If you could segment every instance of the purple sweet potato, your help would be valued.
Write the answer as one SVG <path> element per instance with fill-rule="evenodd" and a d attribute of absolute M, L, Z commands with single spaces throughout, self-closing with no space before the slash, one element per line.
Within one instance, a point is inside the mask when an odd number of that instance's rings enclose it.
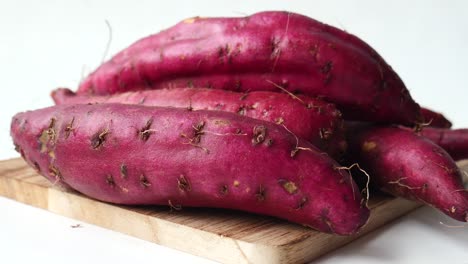
<path fill-rule="evenodd" d="M 368 172 L 372 183 L 382 190 L 393 195 L 419 201 L 434 207 L 453 218 L 462 221 L 468 221 L 468 192 L 464 189 L 461 172 L 447 152 L 431 141 L 410 131 L 394 127 L 362 127 L 352 130 L 349 142 L 351 157 L 360 164 L 362 168 Z"/>
<path fill-rule="evenodd" d="M 421 109 L 421 113 L 425 123 L 428 123 L 430 127 L 447 128 L 451 128 L 452 124 L 443 114 L 436 112 L 427 108 L 422 107 Z"/>
<path fill-rule="evenodd" d="M 360 39 L 345 32 L 301 15 L 287 12 L 262 12 L 247 17 L 235 18 L 194 18 L 178 24 L 173 28 L 143 39 L 130 46 L 99 67 L 80 84 L 78 93 L 103 95 L 142 89 L 176 88 L 181 87 L 205 87 L 245 92 L 261 90 L 279 91 L 278 85 L 294 93 L 300 93 L 310 96 L 320 96 L 336 104 L 343 113 L 345 119 L 412 125 L 420 121 L 419 105 L 413 101 L 403 82 L 387 63 L 371 48 Z"/>
<path fill-rule="evenodd" d="M 56 104 L 110 103 L 140 104 L 149 106 L 178 107 L 195 110 L 212 110 L 232 112 L 242 115 L 283 125 L 298 137 L 308 140 L 320 149 L 335 157 L 339 157 L 345 152 L 347 144 L 344 138 L 343 127 L 343 122 L 340 111 L 332 104 L 319 99 L 300 96 L 293 98 L 286 94 L 263 91 L 252 92 L 244 94 L 230 91 L 198 88 L 165 89 L 130 92 L 105 96 L 77 95 L 70 90 L 61 88 L 52 92 L 52 96 Z"/>
<path fill-rule="evenodd" d="M 453 129 L 442 128 L 424 127 L 420 133 L 423 136 L 429 139 L 447 151 L 454 160 L 468 159 L 468 129 Z"/>
<path fill-rule="evenodd" d="M 281 126 L 272 123 L 222 111 L 190 111 L 185 109 L 116 104 L 96 104 L 92 105 L 62 105 L 18 114 L 12 119 L 11 134 L 16 145 L 23 150 L 25 159 L 32 164 L 36 164 L 39 172 L 50 179 L 62 181 L 78 191 L 93 198 L 117 204 L 141 204 L 168 205 L 176 209 L 183 207 L 206 207 L 227 208 L 274 216 L 311 227 L 320 231 L 343 235 L 354 234 L 368 219 L 369 211 L 362 201 L 356 185 L 347 171 L 308 142 L 298 138 Z"/>

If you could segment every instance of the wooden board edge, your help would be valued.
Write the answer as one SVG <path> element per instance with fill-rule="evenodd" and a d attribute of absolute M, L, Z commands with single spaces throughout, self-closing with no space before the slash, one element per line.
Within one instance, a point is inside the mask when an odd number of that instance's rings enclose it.
<path fill-rule="evenodd" d="M 423 205 L 416 202 L 399 198 L 395 198 L 376 208 L 371 211 L 371 215 L 367 223 L 359 233 L 349 236 L 342 236 L 327 234 L 323 234 L 319 236 L 310 237 L 298 242 L 293 245 L 284 244 L 281 248 L 283 258 L 280 263 L 302 263 L 311 261 L 319 257 L 337 249 L 359 238 L 368 234 L 389 223 L 398 219 L 402 216 L 407 214 L 423 206 Z"/>
<path fill-rule="evenodd" d="M 0 177 L 0 195 L 22 203 L 43 209 L 59 215 L 74 219 L 115 231 L 134 237 L 195 255 L 224 263 L 281 263 L 275 260 L 279 259 L 278 250 L 274 247 L 266 245 L 261 245 L 231 238 L 179 224 L 125 208 L 95 200 L 73 192 L 65 192 L 59 189 L 41 186 L 23 180 L 19 180 L 9 177 Z M 200 245 L 211 245 L 207 247 L 200 247 Z M 125 228 L 132 224 L 132 229 Z M 180 237 L 186 238 L 181 242 Z M 38 178 L 42 176 L 32 175 Z M 182 234 L 175 237 L 174 234 Z"/>
<path fill-rule="evenodd" d="M 422 205 L 414 202 L 398 198 L 389 201 L 371 212 L 371 217 L 368 223 L 360 233 L 353 236 L 346 237 L 322 234 L 302 237 L 295 241 L 277 246 L 253 243 L 231 238 L 176 223 L 124 208 L 94 200 L 76 193 L 64 192 L 58 189 L 38 185 L 27 181 L 23 178 L 19 180 L 9 177 L 0 177 L 0 195 L 37 207 L 45 209 L 57 214 L 86 222 L 158 244 L 224 263 L 301 263 L 309 261 L 338 248 L 412 211 Z M 191 234 L 181 242 L 179 238 L 174 236 L 174 233 L 184 233 Z M 124 226 L 129 223 L 139 227 L 129 232 Z M 468 160 L 456 163 L 461 167 L 467 169 L 468 165 Z M 376 215 L 380 215 L 380 221 L 373 220 Z M 18 159 L 8 160 L 19 165 Z M 41 177 L 31 172 L 31 177 Z M 110 220 L 105 222 L 98 220 L 101 218 Z M 103 217 L 114 213 L 113 217 Z M 198 247 L 202 245 L 211 245 L 207 247 Z M 18 192 L 13 190 L 29 190 Z M 398 206 L 397 215 L 394 211 Z M 96 210 L 101 215 L 95 215 Z M 3 165 L 5 161 L 1 161 L 0 165 Z M 322 247 L 317 247 L 318 243 Z M 404 206 L 404 210 L 400 209 Z"/>
<path fill-rule="evenodd" d="M 393 199 L 385 201 L 371 210 L 371 214 L 368 222 L 358 234 L 346 237 L 325 234 L 319 237 L 319 243 L 317 243 L 317 238 L 316 236 L 306 238 L 295 243 L 293 248 L 293 244 L 285 244 L 280 246 L 279 249 L 283 252 L 279 255 L 283 257 L 280 263 L 300 263 L 309 262 L 315 259 L 341 247 L 359 238 L 368 234 L 389 223 L 397 220 L 403 216 L 419 208 L 424 206 L 424 204 L 400 198 L 393 198 Z M 468 159 L 456 161 L 457 166 L 460 168 L 465 186 L 468 184 Z M 307 251 L 307 253 L 298 254 L 296 250 Z M 376 220 L 376 215 L 380 215 L 379 220 Z M 323 245 L 317 248 L 317 244 Z"/>
<path fill-rule="evenodd" d="M 31 182 L 31 178 L 0 177 L 0 195 L 8 197 L 26 204 L 45 209 L 53 213 L 99 226 L 171 248 L 224 263 L 300 263 L 307 262 L 346 244 L 384 224 L 391 219 L 391 208 L 395 206 L 391 200 L 386 200 L 383 207 L 372 212 L 370 220 L 361 233 L 348 237 L 324 234 L 302 237 L 295 241 L 279 246 L 248 242 L 201 230 L 162 219 L 136 211 L 95 200 L 73 192 L 68 192 L 55 188 L 45 187 Z M 381 214 L 381 210 L 387 211 L 387 218 L 378 223 L 374 223 L 375 214 Z M 181 243 L 180 236 L 173 236 L 178 233 L 188 234 Z M 42 176 L 31 173 L 31 176 L 42 180 Z M 401 198 L 401 202 L 412 203 Z M 208 247 L 199 247 L 199 245 L 211 245 Z M 132 224 L 132 229 L 125 228 Z"/>

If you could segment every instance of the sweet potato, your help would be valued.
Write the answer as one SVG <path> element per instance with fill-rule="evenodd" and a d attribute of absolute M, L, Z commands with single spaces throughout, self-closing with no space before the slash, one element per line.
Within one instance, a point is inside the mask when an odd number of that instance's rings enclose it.
<path fill-rule="evenodd" d="M 429 139 L 447 151 L 454 160 L 468 159 L 468 129 L 453 129 L 441 128 L 425 127 L 420 131 L 421 135 Z"/>
<path fill-rule="evenodd" d="M 31 164 L 37 164 L 37 170 L 48 178 L 56 178 L 82 193 L 99 200 L 120 204 L 142 204 L 169 205 L 175 210 L 185 206 L 227 208 L 274 216 L 311 227 L 321 231 L 342 235 L 354 234 L 366 221 L 370 212 L 362 202 L 357 187 L 347 171 L 308 142 L 298 138 L 279 125 L 222 111 L 190 111 L 185 109 L 116 104 L 95 104 L 91 105 L 61 105 L 35 111 L 17 114 L 12 120 L 11 134 L 16 145 L 23 150 L 24 156 Z"/>
<path fill-rule="evenodd" d="M 279 124 L 286 126 L 292 133 L 301 138 L 308 140 L 316 146 L 334 157 L 339 157 L 347 149 L 343 131 L 343 122 L 340 111 L 332 104 L 319 99 L 298 96 L 293 98 L 285 94 L 261 91 L 246 93 L 240 93 L 222 90 L 185 88 L 177 89 L 165 89 L 131 92 L 124 93 L 107 96 L 99 96 L 77 95 L 67 89 L 62 88 L 52 92 L 52 96 L 56 104 L 111 103 L 139 104 L 148 106 L 179 107 L 195 110 L 217 110 L 238 113 L 238 114 Z"/>
<path fill-rule="evenodd" d="M 262 12 L 247 17 L 235 18 L 196 18 L 185 21 L 166 31 L 143 39 L 130 46 L 99 67 L 79 85 L 78 93 L 103 95 L 140 89 L 176 88 L 181 87 L 205 87 L 246 92 L 258 90 L 280 91 L 278 85 L 294 93 L 323 97 L 337 105 L 347 119 L 412 125 L 420 120 L 419 105 L 414 102 L 402 81 L 386 62 L 372 49 L 358 38 L 302 15 L 286 12 Z"/>
<path fill-rule="evenodd" d="M 452 124 L 443 114 L 436 112 L 427 108 L 422 107 L 421 109 L 421 113 L 425 123 L 428 123 L 430 127 L 447 128 L 451 128 Z"/>
<path fill-rule="evenodd" d="M 423 127 L 419 130 L 414 133 L 425 137 L 444 149 L 454 160 L 468 159 L 468 129 L 453 129 L 445 128 L 433 127 L 427 126 L 429 127 Z M 402 126 L 398 128 L 414 132 L 414 129 Z"/>
<path fill-rule="evenodd" d="M 419 201 L 434 207 L 453 218 L 462 221 L 468 221 L 468 192 L 464 188 L 460 171 L 448 153 L 431 141 L 410 131 L 394 127 L 372 127 L 361 126 L 354 128 L 350 134 L 349 146 L 350 150 L 350 157 L 359 163 L 363 169 L 369 173 L 371 181 L 380 189 L 393 195 Z"/>

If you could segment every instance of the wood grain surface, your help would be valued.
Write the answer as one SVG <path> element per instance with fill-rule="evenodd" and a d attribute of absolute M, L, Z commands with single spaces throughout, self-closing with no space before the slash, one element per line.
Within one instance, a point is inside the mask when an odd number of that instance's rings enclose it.
<path fill-rule="evenodd" d="M 65 216 L 83 221 L 169 247 L 224 263 L 304 263 L 352 241 L 361 236 L 403 215 L 420 206 L 418 203 L 388 196 L 373 197 L 368 203 L 372 213 L 369 221 L 360 233 L 349 237 L 324 234 L 299 225 L 286 222 L 275 218 L 228 210 L 200 208 L 185 208 L 180 211 L 171 211 L 168 206 L 135 207 L 115 205 L 98 201 L 84 196 L 76 192 L 59 189 L 40 176 L 21 159 L 0 161 L 0 195 Z M 468 160 L 457 164 L 467 170 Z"/>

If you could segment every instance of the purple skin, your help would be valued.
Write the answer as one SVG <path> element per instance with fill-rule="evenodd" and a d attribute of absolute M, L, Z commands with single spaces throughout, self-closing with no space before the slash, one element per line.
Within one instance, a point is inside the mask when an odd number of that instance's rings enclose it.
<path fill-rule="evenodd" d="M 450 128 L 453 124 L 442 114 L 426 108 L 422 107 L 421 109 L 421 113 L 424 120 L 424 123 L 428 123 L 430 127 L 445 128 Z"/>
<path fill-rule="evenodd" d="M 426 138 L 417 135 L 410 131 L 394 127 L 361 127 L 352 131 L 352 136 L 349 141 L 350 155 L 365 170 L 369 173 L 372 183 L 382 190 L 395 196 L 402 197 L 413 200 L 417 200 L 436 208 L 456 220 L 468 222 L 468 192 L 464 189 L 461 172 L 447 152 Z"/>
<path fill-rule="evenodd" d="M 356 185 L 347 171 L 329 157 L 307 142 L 296 137 L 282 127 L 271 123 L 221 111 L 193 111 L 177 108 L 166 108 L 116 104 L 96 104 L 92 105 L 62 105 L 18 114 L 12 119 L 11 134 L 16 145 L 30 164 L 37 164 L 38 171 L 53 181 L 63 181 L 74 189 L 96 199 L 119 204 L 139 204 L 168 205 L 175 209 L 187 206 L 225 208 L 234 209 L 273 216 L 311 227 L 319 231 L 343 235 L 355 234 L 366 222 L 370 211 L 363 204 Z M 59 173 L 60 177 L 49 174 L 51 166 Z"/>
<path fill-rule="evenodd" d="M 213 110 L 230 112 L 283 125 L 298 137 L 308 140 L 317 147 L 333 157 L 340 158 L 345 151 L 347 144 L 344 138 L 343 123 L 340 111 L 332 104 L 319 99 L 300 96 L 293 98 L 286 94 L 262 91 L 246 93 L 209 89 L 197 88 L 164 89 L 130 92 L 104 96 L 77 95 L 68 89 L 61 88 L 52 92 L 52 97 L 56 104 L 116 103 L 135 104 L 150 106 L 190 108 L 194 110 Z"/>
<path fill-rule="evenodd" d="M 121 52 L 102 65 L 82 82 L 78 90 L 78 94 L 93 94 L 104 95 L 140 89 L 151 89 L 185 87 L 206 87 L 244 92 L 258 90 L 279 91 L 276 84 L 294 93 L 300 93 L 310 96 L 320 96 L 336 104 L 343 111 L 345 119 L 413 125 L 420 121 L 419 105 L 414 102 L 400 78 L 380 56 L 366 44 L 354 36 L 347 37 L 348 33 L 342 32 L 338 34 L 339 30 L 304 16 L 286 12 L 262 12 L 248 17 L 236 18 L 194 18 L 180 23 L 165 31 L 142 39 Z"/>
<path fill-rule="evenodd" d="M 424 127 L 421 132 L 421 135 L 429 139 L 449 153 L 451 157 L 455 160 L 468 159 L 468 129 L 452 129 L 442 128 Z"/>

